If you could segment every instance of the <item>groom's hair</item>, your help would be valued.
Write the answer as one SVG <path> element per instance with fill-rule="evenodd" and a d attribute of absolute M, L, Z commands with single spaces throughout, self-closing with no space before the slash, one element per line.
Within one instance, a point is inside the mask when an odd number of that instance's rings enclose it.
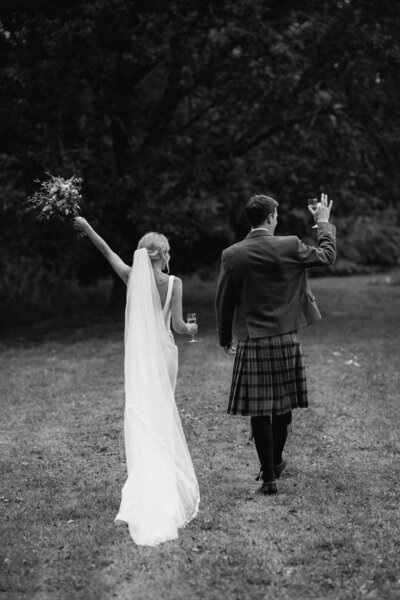
<path fill-rule="evenodd" d="M 279 205 L 277 201 L 270 197 L 263 195 L 255 195 L 248 200 L 245 207 L 245 214 L 250 224 L 254 228 L 258 226 L 266 220 L 269 214 L 274 214 L 275 210 Z"/>

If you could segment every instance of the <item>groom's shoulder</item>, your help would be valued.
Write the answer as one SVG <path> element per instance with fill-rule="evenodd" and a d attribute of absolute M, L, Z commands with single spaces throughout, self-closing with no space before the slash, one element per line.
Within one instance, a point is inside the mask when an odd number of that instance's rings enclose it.
<path fill-rule="evenodd" d="M 298 236 L 294 235 L 284 235 L 280 236 L 274 236 L 274 240 L 281 244 L 297 244 L 299 240 Z"/>
<path fill-rule="evenodd" d="M 265 237 L 251 237 L 247 236 L 241 240 L 229 246 L 223 250 L 223 254 L 227 255 L 234 254 L 237 252 L 246 251 L 247 247 L 260 246 L 260 239 L 265 241 Z M 267 239 L 274 244 L 281 245 L 292 245 L 298 243 L 299 239 L 296 235 L 284 235 L 282 236 L 269 236 Z"/>

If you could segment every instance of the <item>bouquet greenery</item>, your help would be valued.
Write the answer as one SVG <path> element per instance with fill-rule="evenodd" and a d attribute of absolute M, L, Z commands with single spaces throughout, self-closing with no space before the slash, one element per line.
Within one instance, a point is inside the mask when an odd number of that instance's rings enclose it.
<path fill-rule="evenodd" d="M 74 176 L 69 179 L 65 179 L 59 176 L 54 176 L 47 172 L 48 179 L 43 181 L 34 180 L 40 184 L 40 189 L 27 199 L 29 205 L 28 210 L 34 210 L 39 212 L 36 218 L 48 220 L 54 217 L 57 217 L 63 220 L 73 219 L 79 215 L 81 209 L 79 202 L 82 197 L 80 192 L 82 183 L 82 179 L 78 177 Z"/>

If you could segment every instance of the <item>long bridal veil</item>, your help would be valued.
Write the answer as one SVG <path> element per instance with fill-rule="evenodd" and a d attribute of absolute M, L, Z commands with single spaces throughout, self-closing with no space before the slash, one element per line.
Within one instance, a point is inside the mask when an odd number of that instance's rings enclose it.
<path fill-rule="evenodd" d="M 177 348 L 168 335 L 163 317 L 161 303 L 149 257 L 146 248 L 135 251 L 133 265 L 128 282 L 125 329 L 125 415 L 124 419 L 125 443 L 128 477 L 123 488 L 120 509 L 116 519 L 127 522 L 132 539 L 139 545 L 154 545 L 177 537 L 179 529 L 197 515 L 199 501 L 199 488 L 174 399 L 174 390 L 177 368 Z"/>

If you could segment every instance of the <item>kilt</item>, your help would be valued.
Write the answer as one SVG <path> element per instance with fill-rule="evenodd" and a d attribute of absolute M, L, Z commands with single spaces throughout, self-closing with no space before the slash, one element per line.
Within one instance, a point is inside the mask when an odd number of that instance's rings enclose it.
<path fill-rule="evenodd" d="M 253 339 L 238 342 L 233 372 L 232 382 L 227 413 L 234 414 L 256 416 L 284 414 L 298 407 L 308 407 L 306 376 L 302 352 L 297 331 L 275 336 Z"/>

